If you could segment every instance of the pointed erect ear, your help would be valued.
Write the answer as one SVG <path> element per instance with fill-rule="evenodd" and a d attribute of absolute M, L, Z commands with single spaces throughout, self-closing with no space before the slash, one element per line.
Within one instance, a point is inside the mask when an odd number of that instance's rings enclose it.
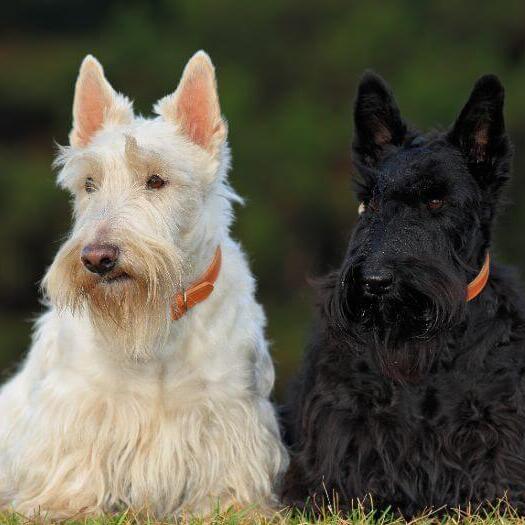
<path fill-rule="evenodd" d="M 155 111 L 165 119 L 178 125 L 181 132 L 190 140 L 213 154 L 215 154 L 227 135 L 227 126 L 221 115 L 214 67 L 208 55 L 203 51 L 199 51 L 190 59 L 185 68 L 181 79 L 176 91 L 160 100 L 155 107 Z"/>
<path fill-rule="evenodd" d="M 494 75 L 485 75 L 477 81 L 469 98 L 452 128 L 448 134 L 449 141 L 461 150 L 470 165 L 490 166 L 500 157 L 506 154 L 509 147 L 505 132 L 503 112 L 504 96 L 504 89 L 498 78 Z"/>
<path fill-rule="evenodd" d="M 390 147 L 401 145 L 405 139 L 407 128 L 400 115 L 399 109 L 390 89 L 381 77 L 371 72 L 366 72 L 359 85 L 354 110 L 354 123 L 355 127 L 353 147 L 356 160 L 373 167 Z"/>
<path fill-rule="evenodd" d="M 115 124 L 131 122 L 133 118 L 133 113 L 130 101 L 125 97 L 115 92 L 105 77 L 101 64 L 92 55 L 87 55 L 83 60 L 76 83 L 73 107 L 73 127 L 69 136 L 71 145 L 75 147 L 84 147 L 88 145 L 97 131 L 101 129 L 105 124 L 110 122 Z"/>

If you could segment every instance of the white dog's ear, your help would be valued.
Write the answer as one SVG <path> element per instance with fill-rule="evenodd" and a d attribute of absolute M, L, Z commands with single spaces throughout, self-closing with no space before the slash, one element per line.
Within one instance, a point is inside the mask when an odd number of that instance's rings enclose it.
<path fill-rule="evenodd" d="M 88 145 L 95 133 L 101 129 L 105 124 L 110 122 L 115 124 L 132 122 L 133 112 L 131 102 L 125 97 L 117 93 L 111 86 L 105 77 L 101 64 L 92 55 L 87 55 L 82 62 L 76 83 L 73 107 L 73 127 L 69 136 L 70 144 L 75 147 L 84 147 Z"/>
<path fill-rule="evenodd" d="M 214 155 L 227 136 L 227 126 L 221 115 L 217 89 L 217 85 L 214 67 L 209 56 L 203 51 L 199 51 L 190 59 L 185 68 L 181 79 L 176 91 L 160 100 L 155 107 L 155 111 L 165 119 L 177 124 L 183 134 L 193 142 Z"/>

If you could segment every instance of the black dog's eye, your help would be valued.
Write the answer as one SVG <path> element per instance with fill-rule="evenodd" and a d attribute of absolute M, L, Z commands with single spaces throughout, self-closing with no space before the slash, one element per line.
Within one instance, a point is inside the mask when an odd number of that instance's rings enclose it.
<path fill-rule="evenodd" d="M 442 199 L 432 199 L 427 202 L 427 207 L 431 210 L 435 210 L 439 209 L 443 206 L 444 202 Z"/>
<path fill-rule="evenodd" d="M 85 182 L 84 186 L 86 193 L 92 193 L 96 191 L 96 187 L 94 181 L 92 177 L 88 177 Z"/>
<path fill-rule="evenodd" d="M 150 176 L 147 182 L 147 188 L 150 189 L 161 189 L 166 183 L 161 177 L 156 174 Z"/>

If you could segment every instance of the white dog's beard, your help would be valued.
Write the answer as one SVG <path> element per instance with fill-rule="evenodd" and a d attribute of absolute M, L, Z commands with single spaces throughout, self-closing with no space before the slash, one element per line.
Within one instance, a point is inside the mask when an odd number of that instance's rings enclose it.
<path fill-rule="evenodd" d="M 157 353 L 168 335 L 170 323 L 169 314 L 169 296 L 157 294 L 153 297 L 148 297 L 148 285 L 135 277 L 125 281 L 112 284 L 101 284 L 95 287 L 84 299 L 92 322 L 98 333 L 102 337 L 108 348 L 122 351 L 131 357 L 138 360 L 146 360 Z"/>
<path fill-rule="evenodd" d="M 165 245 L 151 239 L 132 241 L 128 236 L 118 268 L 105 278 L 86 271 L 80 259 L 81 243 L 70 240 L 62 247 L 44 278 L 43 285 L 47 296 L 58 309 L 69 309 L 74 313 L 87 312 L 96 331 L 111 351 L 120 351 L 137 360 L 146 360 L 157 352 L 168 335 L 170 325 L 169 306 L 181 284 L 182 267 L 179 256 L 171 245 Z"/>

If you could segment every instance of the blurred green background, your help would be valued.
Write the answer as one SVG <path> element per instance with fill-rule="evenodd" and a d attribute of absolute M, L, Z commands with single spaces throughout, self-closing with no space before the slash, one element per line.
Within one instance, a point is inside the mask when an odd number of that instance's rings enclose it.
<path fill-rule="evenodd" d="M 0 375 L 9 375 L 28 347 L 32 320 L 42 309 L 39 303 L 38 283 L 70 225 L 68 196 L 55 187 L 51 165 L 56 143 L 66 144 L 71 118 L 73 86 L 81 59 L 88 51 L 100 59 L 113 86 L 134 98 L 136 110 L 148 115 L 153 102 L 175 88 L 186 60 L 200 47 L 208 51 L 216 64 L 223 112 L 229 121 L 234 163 L 231 177 L 234 187 L 247 199 L 247 207 L 237 209 L 236 235 L 244 244 L 259 282 L 259 297 L 266 308 L 278 375 L 277 395 L 280 399 L 288 378 L 296 367 L 308 334 L 313 297 L 305 280 L 339 264 L 358 206 L 350 191 L 352 118 L 351 109 L 357 81 L 365 68 L 374 68 L 392 84 L 404 116 L 421 127 L 448 127 L 464 103 L 476 78 L 486 72 L 499 73 L 507 89 L 506 121 L 516 147 L 515 176 L 509 196 L 516 205 L 508 208 L 498 224 L 497 251 L 501 259 L 525 269 L 525 1 L 484 1 L 309 1 L 240 1 L 159 0 L 150 2 L 86 0 L 21 0 L 2 4 L 0 20 Z"/>

